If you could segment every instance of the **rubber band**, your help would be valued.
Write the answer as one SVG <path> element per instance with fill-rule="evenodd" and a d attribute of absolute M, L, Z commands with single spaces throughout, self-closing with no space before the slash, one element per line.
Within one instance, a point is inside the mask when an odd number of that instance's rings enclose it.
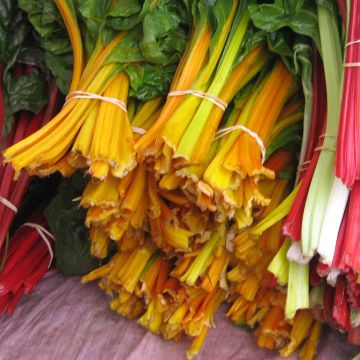
<path fill-rule="evenodd" d="M 345 67 L 360 67 L 360 62 L 356 62 L 352 63 L 346 63 L 342 66 Z"/>
<path fill-rule="evenodd" d="M 319 139 L 325 138 L 327 137 L 336 139 L 337 137 L 337 136 L 332 134 L 324 133 L 325 134 L 321 134 L 319 137 Z"/>
<path fill-rule="evenodd" d="M 311 160 L 307 160 L 309 161 L 305 161 L 298 167 L 298 171 L 301 172 L 305 171 L 307 169 L 311 162 Z"/>
<path fill-rule="evenodd" d="M 132 131 L 135 133 L 142 135 L 146 133 L 146 130 L 142 128 L 136 127 L 132 127 Z"/>
<path fill-rule="evenodd" d="M 54 257 L 54 253 L 51 245 L 49 241 L 46 236 L 46 235 L 52 239 L 53 240 L 55 240 L 54 236 L 47 230 L 42 226 L 38 224 L 29 222 L 25 223 L 21 226 L 27 226 L 33 228 L 37 231 L 41 238 L 43 240 L 47 247 L 50 255 L 50 259 L 48 267 L 49 269 Z"/>
<path fill-rule="evenodd" d="M 0 197 L 0 202 L 15 213 L 15 215 L 18 211 L 17 207 L 8 200 L 5 198 L 1 196 Z"/>
<path fill-rule="evenodd" d="M 353 45 L 360 44 L 360 39 L 352 41 L 351 41 L 346 44 L 345 47 L 352 46 Z"/>
<path fill-rule="evenodd" d="M 215 141 L 224 136 L 236 130 L 241 130 L 245 132 L 254 139 L 255 139 L 257 143 L 261 150 L 262 156 L 262 163 L 264 163 L 266 158 L 266 148 L 260 136 L 248 128 L 242 125 L 236 125 L 221 129 L 216 132 L 216 136 L 214 140 Z"/>
<path fill-rule="evenodd" d="M 320 151 L 324 150 L 334 152 L 336 152 L 336 148 L 332 148 L 325 146 L 318 146 L 320 147 L 316 147 L 314 151 Z"/>
<path fill-rule="evenodd" d="M 225 101 L 212 94 L 204 92 L 203 91 L 190 89 L 191 90 L 181 90 L 173 91 L 168 94 L 168 97 L 174 96 L 193 95 L 204 99 L 210 101 L 220 108 L 224 111 L 225 111 L 228 105 Z"/>
<path fill-rule="evenodd" d="M 99 100 L 111 103 L 117 106 L 122 110 L 127 113 L 127 109 L 126 104 L 122 101 L 116 98 L 113 98 L 104 96 L 79 90 L 75 91 L 74 91 L 67 95 L 65 104 L 66 104 L 74 99 L 92 99 Z"/>

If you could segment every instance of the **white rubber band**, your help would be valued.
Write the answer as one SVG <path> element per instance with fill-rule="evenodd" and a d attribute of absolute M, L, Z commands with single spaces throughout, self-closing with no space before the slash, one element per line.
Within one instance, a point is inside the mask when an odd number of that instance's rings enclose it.
<path fill-rule="evenodd" d="M 261 150 L 262 158 L 262 165 L 265 161 L 266 157 L 266 148 L 262 140 L 259 136 L 259 135 L 254 132 L 248 128 L 242 125 L 236 125 L 221 129 L 216 132 L 216 136 L 214 140 L 214 141 L 236 130 L 241 130 L 245 132 L 250 136 L 255 139 L 257 143 Z"/>
<path fill-rule="evenodd" d="M 92 99 L 99 100 L 111 103 L 117 106 L 125 112 L 127 113 L 127 108 L 125 103 L 118 99 L 104 96 L 79 90 L 78 91 L 74 91 L 67 95 L 65 104 L 69 102 L 74 99 Z"/>
<path fill-rule="evenodd" d="M 146 133 L 146 130 L 142 128 L 136 127 L 132 127 L 132 131 L 135 133 L 142 135 Z"/>
<path fill-rule="evenodd" d="M 54 240 L 54 236 L 47 230 L 42 226 L 38 224 L 29 222 L 25 223 L 21 226 L 26 226 L 34 228 L 37 231 L 41 238 L 45 243 L 48 249 L 50 256 L 50 262 L 49 260 L 48 268 L 50 268 L 50 266 L 54 257 L 54 255 L 52 247 L 49 241 L 46 236 L 46 235 L 52 239 L 53 240 Z"/>
<path fill-rule="evenodd" d="M 204 92 L 199 90 L 194 90 L 191 89 L 187 90 L 181 90 L 173 91 L 168 94 L 168 97 L 174 96 L 193 95 L 207 100 L 210 101 L 220 108 L 224 111 L 225 111 L 228 105 L 225 101 L 212 94 Z"/>
<path fill-rule="evenodd" d="M 352 41 L 351 41 L 346 44 L 345 47 L 351 46 L 356 44 L 360 44 L 360 39 Z"/>
<path fill-rule="evenodd" d="M 0 197 L 0 202 L 15 213 L 15 215 L 18 211 L 17 207 L 8 200 L 5 198 L 1 196 Z"/>
<path fill-rule="evenodd" d="M 360 67 L 360 62 L 356 62 L 352 63 L 346 63 L 342 66 L 345 67 Z"/>

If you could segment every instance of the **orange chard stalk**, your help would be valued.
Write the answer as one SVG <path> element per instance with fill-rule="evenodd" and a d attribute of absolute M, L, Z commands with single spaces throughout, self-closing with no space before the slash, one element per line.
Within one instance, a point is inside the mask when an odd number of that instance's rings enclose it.
<path fill-rule="evenodd" d="M 200 24 L 196 27 L 188 47 L 183 55 L 175 74 L 171 87 L 171 91 L 176 90 L 185 90 L 190 89 L 192 84 L 206 61 L 210 44 L 211 36 L 210 30 L 208 25 L 205 26 Z M 144 155 L 145 151 L 155 140 L 160 130 L 178 106 L 185 98 L 181 96 L 176 96 L 167 98 L 166 102 L 157 120 L 153 125 L 135 144 L 135 149 L 139 154 L 140 158 Z"/>
<path fill-rule="evenodd" d="M 262 322 L 257 332 L 258 336 L 258 346 L 263 347 L 271 346 L 270 349 L 282 348 L 285 344 L 290 332 L 291 326 L 285 321 L 283 308 L 276 306 L 272 306 L 271 310 L 268 313 Z M 273 340 L 268 344 L 263 338 Z"/>
<path fill-rule="evenodd" d="M 95 76 L 101 69 L 106 63 L 106 59 L 112 52 L 116 46 L 117 46 L 127 33 L 126 31 L 122 31 L 105 47 L 102 45 L 97 48 L 92 55 L 87 64 L 81 77 L 81 82 L 80 80 L 79 88 L 83 90 L 87 89 L 92 81 L 94 80 Z"/>
<path fill-rule="evenodd" d="M 247 127 L 258 135 L 263 142 L 266 147 L 270 138 L 273 127 L 278 116 L 294 86 L 294 80 L 292 76 L 285 67 L 281 61 L 278 61 L 267 78 L 253 107 L 249 118 L 246 124 Z M 228 153 L 224 163 L 224 167 L 229 170 L 237 172 L 242 176 L 246 175 L 251 176 L 258 174 L 262 167 L 261 159 L 261 150 L 255 139 L 245 132 L 241 132 L 235 144 Z"/>
<path fill-rule="evenodd" d="M 321 329 L 322 325 L 320 321 L 315 321 L 313 327 L 312 327 L 310 335 L 302 347 L 298 355 L 299 355 L 299 359 L 304 360 L 312 360 L 315 356 L 317 351 L 317 347 L 319 340 L 321 332 Z"/>
<path fill-rule="evenodd" d="M 202 103 L 202 99 L 196 96 L 188 95 L 182 103 L 178 106 L 161 130 L 161 134 L 157 141 L 157 148 L 162 149 L 161 156 L 165 159 L 156 166 L 156 170 L 160 173 L 165 173 L 170 167 L 171 160 L 174 153 L 181 140 L 184 133 L 191 122 L 199 107 Z M 219 33 L 217 40 L 213 47 L 206 65 L 201 71 L 195 81 L 192 85 L 191 89 L 203 91 L 207 91 L 212 79 L 216 67 L 224 49 L 228 35 L 232 27 L 234 18 L 236 14 L 238 5 L 238 0 L 232 2 L 231 10 L 227 19 L 222 28 L 217 30 Z M 207 103 L 209 101 L 203 100 Z"/>
<path fill-rule="evenodd" d="M 313 316 L 310 310 L 301 310 L 297 312 L 293 322 L 291 331 L 289 337 L 289 341 L 287 345 L 280 350 L 281 356 L 286 357 L 291 355 L 303 341 L 303 340 L 309 336 L 314 320 Z"/>
<path fill-rule="evenodd" d="M 74 12 L 74 5 L 72 0 L 55 0 L 56 5 L 62 17 L 69 35 L 73 51 L 73 57 L 74 61 L 72 81 L 70 86 L 69 93 L 75 90 L 78 90 L 78 88 L 84 65 L 84 60 L 83 47 L 82 40 L 78 25 L 76 16 Z"/>
<path fill-rule="evenodd" d="M 239 91 L 242 88 L 257 74 L 270 58 L 270 55 L 263 44 L 253 49 L 246 57 L 243 61 L 234 68 L 219 96 L 219 98 L 228 103 L 232 100 Z M 223 115 L 223 110 L 215 105 L 212 111 L 207 122 L 206 127 L 202 130 L 202 135 L 196 146 L 191 158 L 191 163 L 202 163 L 205 158 L 213 140 L 220 121 Z"/>

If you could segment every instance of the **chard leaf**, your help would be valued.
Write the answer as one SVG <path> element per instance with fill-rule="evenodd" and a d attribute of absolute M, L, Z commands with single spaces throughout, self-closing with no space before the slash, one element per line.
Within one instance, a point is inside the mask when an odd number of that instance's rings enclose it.
<path fill-rule="evenodd" d="M 284 28 L 289 28 L 296 33 L 310 37 L 314 42 L 319 50 L 320 48 L 320 38 L 316 11 L 317 10 L 310 6 L 313 2 L 306 0 L 297 1 L 293 0 L 275 0 L 273 4 L 254 4 L 249 6 L 249 10 L 251 18 L 255 26 L 270 33 L 277 31 Z"/>
<path fill-rule="evenodd" d="M 54 75 L 57 85 L 62 93 L 67 94 L 70 85 L 72 73 L 69 73 L 69 63 L 72 63 L 72 50 L 66 29 L 59 12 L 53 0 L 18 0 L 19 7 L 26 12 L 29 20 L 36 32 L 41 45 L 45 52 L 46 65 Z"/>
<path fill-rule="evenodd" d="M 186 12 L 180 1 L 175 2 L 167 0 L 156 1 L 157 6 L 153 6 L 145 15 L 143 19 L 143 38 L 140 43 L 140 45 L 146 60 L 152 63 L 163 65 L 177 62 L 185 48 L 187 39 L 185 31 L 181 28 L 180 24 L 185 24 Z"/>
<path fill-rule="evenodd" d="M 23 12 L 17 7 L 16 2 L 12 1 L 0 0 L 0 50 L 1 78 L 4 96 L 5 108 L 5 117 L 2 130 L 1 128 L 2 135 L 6 135 L 11 128 L 14 121 L 14 113 L 20 110 L 28 110 L 34 112 L 38 112 L 47 102 L 45 80 L 46 80 L 43 54 L 37 46 L 36 39 L 31 38 L 31 28 Z M 22 75 L 15 76 L 14 71 L 15 64 L 29 64 L 33 66 L 32 72 Z"/>
<path fill-rule="evenodd" d="M 12 126 L 13 122 L 12 114 L 13 114 L 21 110 L 26 110 L 38 113 L 47 102 L 45 80 L 40 71 L 36 69 L 32 69 L 29 73 L 19 77 L 8 77 L 5 82 L 6 86 L 6 106 L 5 111 L 7 119 L 4 128 L 4 134 L 8 133 Z"/>
<path fill-rule="evenodd" d="M 86 31 L 84 31 L 84 39 L 86 51 L 89 56 L 92 52 L 94 48 L 96 43 L 103 23 L 106 16 L 108 15 L 111 1 L 109 0 L 77 0 L 78 7 L 81 18 L 86 27 Z"/>
<path fill-rule="evenodd" d="M 110 40 L 107 38 L 113 34 L 109 29 L 116 30 L 115 34 L 120 30 L 136 30 L 139 36 L 137 45 L 141 52 L 144 60 L 151 63 L 161 65 L 166 65 L 177 62 L 185 49 L 187 38 L 186 34 L 188 19 L 188 14 L 184 5 L 181 1 L 159 0 L 155 2 L 151 0 L 145 0 L 141 6 L 139 1 L 131 0 L 122 1 L 118 0 L 113 6 L 106 19 L 102 36 L 104 43 Z"/>
<path fill-rule="evenodd" d="M 156 66 L 151 64 L 133 64 L 126 67 L 125 70 L 130 78 L 130 84 L 131 86 L 129 95 L 143 101 L 145 101 L 158 96 L 167 94 L 171 83 L 171 81 L 176 69 L 176 65 L 171 65 L 163 67 Z"/>
<path fill-rule="evenodd" d="M 55 238 L 56 265 L 63 274 L 70 275 L 82 275 L 87 273 L 99 266 L 99 260 L 94 258 L 90 254 L 89 230 L 84 225 L 86 213 L 85 209 L 79 207 L 78 203 L 74 202 L 73 199 L 81 195 L 86 183 L 82 174 L 77 173 L 68 179 L 64 179 L 59 188 L 57 194 L 45 210 L 45 216 L 51 231 Z"/>
<path fill-rule="evenodd" d="M 120 42 L 116 46 L 110 55 L 106 58 L 106 63 L 117 63 L 124 64 L 134 62 L 142 62 L 145 60 L 142 52 L 139 45 L 139 40 L 141 36 L 141 29 L 138 25 L 133 31 L 128 32 Z"/>

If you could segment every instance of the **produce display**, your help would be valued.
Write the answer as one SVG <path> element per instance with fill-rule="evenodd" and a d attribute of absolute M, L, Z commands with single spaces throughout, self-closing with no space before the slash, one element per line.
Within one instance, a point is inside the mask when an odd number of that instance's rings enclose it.
<path fill-rule="evenodd" d="M 0 122 L 2 130 L 2 167 L 0 171 L 0 261 L 0 314 L 12 315 L 20 298 L 32 290 L 52 265 L 66 275 L 82 275 L 82 283 L 96 281 L 109 298 L 109 307 L 121 316 L 137 320 L 140 325 L 166 339 L 193 338 L 187 356 L 190 360 L 199 353 L 210 327 L 215 327 L 214 316 L 223 303 L 227 303 L 227 317 L 234 325 L 252 330 L 259 347 L 276 350 L 285 358 L 296 352 L 301 359 L 314 359 L 323 326 L 328 325 L 348 334 L 348 342 L 360 346 L 360 288 L 359 193 L 360 153 L 357 142 L 360 125 L 360 69 L 360 0 L 284 0 L 266 1 L 244 0 L 131 1 L 111 0 L 4 1 L 4 11 L 0 13 L 0 71 Z"/>

